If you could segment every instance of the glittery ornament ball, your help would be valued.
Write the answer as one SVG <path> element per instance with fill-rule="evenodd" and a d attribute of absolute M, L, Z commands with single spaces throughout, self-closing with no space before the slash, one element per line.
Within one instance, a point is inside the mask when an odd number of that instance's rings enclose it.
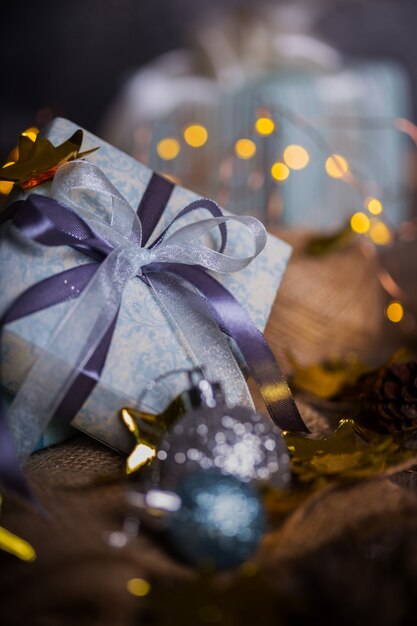
<path fill-rule="evenodd" d="M 265 529 L 265 520 L 263 508 L 257 491 L 250 485 L 241 481 L 234 476 L 226 475 L 216 469 L 204 470 L 200 469 L 184 478 L 179 484 L 177 492 L 181 500 L 181 508 L 169 516 L 167 534 L 173 549 L 177 554 L 192 565 L 213 567 L 217 569 L 225 569 L 238 566 L 250 557 L 256 549 Z"/>
<path fill-rule="evenodd" d="M 152 480 L 161 488 L 175 490 L 183 477 L 200 469 L 205 470 L 215 468 L 226 474 L 232 475 L 244 482 L 266 482 L 277 488 L 287 488 L 290 480 L 289 457 L 287 448 L 281 436 L 281 431 L 274 424 L 271 419 L 244 407 L 235 407 L 230 409 L 220 404 L 213 408 L 203 407 L 192 410 L 182 417 L 161 441 L 155 462 L 152 467 Z"/>

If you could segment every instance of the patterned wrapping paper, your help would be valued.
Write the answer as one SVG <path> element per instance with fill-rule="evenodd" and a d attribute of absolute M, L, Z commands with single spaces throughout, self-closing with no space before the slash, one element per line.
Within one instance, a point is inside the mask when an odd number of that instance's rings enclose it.
<path fill-rule="evenodd" d="M 123 296 L 122 305 L 105 367 L 100 380 L 73 422 L 74 426 L 118 450 L 126 452 L 131 448 L 131 439 L 117 416 L 121 407 L 127 404 L 135 406 L 146 390 L 148 383 L 181 368 L 190 368 L 191 364 L 180 341 L 166 317 L 159 307 L 150 289 L 139 280 L 129 282 Z M 26 241 L 14 227 L 6 224 L 2 229 L 0 245 L 2 311 L 27 287 L 49 276 L 88 261 L 86 256 L 70 248 L 48 248 L 36 243 Z M 235 274 L 216 276 L 245 307 L 260 330 L 264 329 L 291 252 L 289 244 L 269 235 L 266 248 L 247 268 Z M 52 333 L 74 301 L 69 301 L 31 315 L 8 325 L 3 333 L 2 350 L 3 383 L 8 390 L 15 394 L 40 349 L 45 348 Z M 83 151 L 99 145 L 99 150 L 87 157 L 100 168 L 136 210 L 152 174 L 152 170 L 84 130 Z M 186 376 L 168 376 L 155 387 L 156 392 L 145 396 L 146 408 L 159 411 L 188 384 Z M 187 189 L 176 185 L 155 234 L 159 233 L 185 205 L 199 197 Z M 56 145 L 68 138 L 78 127 L 70 121 L 57 118 L 42 133 Z M 235 225 L 228 229 L 228 254 L 247 256 L 251 243 L 243 229 L 237 233 Z M 219 379 L 226 387 L 226 396 L 233 402 L 233 389 L 219 363 Z M 49 183 L 35 189 L 36 193 L 48 194 Z M 202 211 L 200 217 L 207 217 L 206 213 Z M 98 201 L 97 212 L 102 209 Z"/>

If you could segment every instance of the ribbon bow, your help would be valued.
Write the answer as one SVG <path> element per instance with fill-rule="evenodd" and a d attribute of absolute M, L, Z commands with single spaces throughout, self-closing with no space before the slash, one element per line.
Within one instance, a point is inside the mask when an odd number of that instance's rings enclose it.
<path fill-rule="evenodd" d="M 139 277 L 149 286 L 180 335 L 185 348 L 194 360 L 207 356 L 207 342 L 201 338 L 201 326 L 223 330 L 236 341 L 275 421 L 280 427 L 301 430 L 305 428 L 284 378 L 267 344 L 244 310 L 228 291 L 209 274 L 207 270 L 224 273 L 242 270 L 261 252 L 266 243 L 266 230 L 257 219 L 250 217 L 224 216 L 216 203 L 206 199 L 198 200 L 185 207 L 155 241 L 147 247 L 142 225 L 135 211 L 98 168 L 89 162 L 72 162 L 59 167 L 53 182 L 50 197 L 33 194 L 13 205 L 13 223 L 30 239 L 48 246 L 69 245 L 91 257 L 94 261 L 53 276 L 26 290 L 8 309 L 0 322 L 4 324 L 72 297 L 77 299 L 53 334 L 47 347 L 39 356 L 13 401 L 8 417 L 14 440 L 20 443 L 17 454 L 22 460 L 32 451 L 48 422 L 75 392 L 80 373 L 86 373 L 94 360 L 98 370 L 90 376 L 94 384 L 101 374 L 125 287 L 132 278 Z M 216 339 L 222 365 L 233 378 L 235 394 L 229 401 L 244 404 L 250 403 L 246 383 L 222 334 L 215 332 Z M 249 230 L 254 246 L 253 254 L 242 258 L 225 255 L 227 236 L 225 225 L 229 220 L 240 223 Z M 179 219 L 198 208 L 207 209 L 213 217 L 180 227 L 176 224 Z M 88 210 L 90 191 L 112 210 L 110 223 L 104 220 L 97 209 Z M 220 230 L 220 244 L 217 251 L 199 241 L 214 229 Z M 69 422 L 73 418 L 91 390 L 87 389 L 69 413 Z M 209 373 L 216 378 L 216 369 L 209 365 Z M 5 476 L 0 463 L 0 478 Z"/>

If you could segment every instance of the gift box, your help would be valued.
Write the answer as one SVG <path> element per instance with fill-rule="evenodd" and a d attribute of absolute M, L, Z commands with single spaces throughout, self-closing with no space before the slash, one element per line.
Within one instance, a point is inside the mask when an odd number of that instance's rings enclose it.
<path fill-rule="evenodd" d="M 334 49 L 327 47 L 328 63 L 317 64 L 305 53 L 315 48 L 323 51 L 324 43 L 299 34 L 289 46 L 289 40 L 274 31 L 273 23 L 267 21 L 262 29 L 249 27 L 236 41 L 230 34 L 222 38 L 217 36 L 225 25 L 217 24 L 214 48 L 204 49 L 203 62 L 198 63 L 202 50 L 175 51 L 160 58 L 131 76 L 108 113 L 103 131 L 105 136 L 121 148 L 136 155 L 153 169 L 165 171 L 188 185 L 213 198 L 233 213 L 254 215 L 270 226 L 284 225 L 299 228 L 332 230 L 343 227 L 355 211 L 361 210 L 366 197 L 377 197 L 384 205 L 384 213 L 392 224 L 400 224 L 408 215 L 411 200 L 404 165 L 408 152 L 409 139 L 398 129 L 398 118 L 410 118 L 411 105 L 409 81 L 402 67 L 389 60 L 351 62 L 340 57 Z M 360 197 L 357 184 L 342 178 L 343 170 L 328 167 L 327 159 L 333 154 L 343 156 L 343 163 L 360 184 Z M 302 157 L 285 158 L 286 147 L 295 145 L 302 148 Z M 181 148 L 173 153 L 165 149 L 167 138 L 176 140 Z M 282 53 L 288 49 L 297 50 L 298 61 L 296 65 Z M 258 132 L 257 122 L 265 117 L 274 123 Z M 290 168 L 273 173 L 274 163 L 284 163 Z M 242 150 L 236 150 L 240 139 L 252 141 Z M 196 36 L 200 48 L 211 38 L 206 36 Z M 196 67 L 213 69 L 210 73 L 195 74 Z M 257 57 L 264 45 L 269 49 L 268 57 Z M 253 46 L 252 37 L 262 37 L 262 41 Z M 202 128 L 205 134 L 196 135 L 196 127 Z M 227 67 L 227 60 L 237 63 L 234 67 Z"/>
<path fill-rule="evenodd" d="M 134 406 L 157 412 L 163 410 L 168 403 L 187 386 L 186 370 L 194 365 L 181 336 L 166 311 L 162 310 L 151 289 L 140 279 L 129 280 L 125 289 L 106 361 L 99 380 L 73 421 L 72 425 L 121 452 L 129 452 L 133 442 L 118 416 L 122 406 Z M 49 247 L 25 238 L 13 224 L 7 223 L 2 227 L 0 254 L 2 266 L 2 308 L 3 312 L 27 288 L 65 270 L 85 264 L 89 259 L 85 254 L 69 246 Z M 78 298 L 74 298 L 46 308 L 7 324 L 3 332 L 2 351 L 2 374 L 4 387 L 12 394 L 18 391 L 39 354 L 47 352 L 54 356 L 51 338 Z M 264 329 L 291 251 L 290 245 L 268 234 L 265 249 L 244 269 L 232 274 L 226 273 L 215 277 L 246 309 L 259 331 Z M 145 193 L 151 193 L 149 183 L 153 174 L 150 169 L 84 130 L 83 151 L 100 147 L 85 159 L 98 167 L 132 207 L 138 207 Z M 230 372 L 217 357 L 219 345 L 210 326 L 192 330 L 190 322 L 190 332 L 199 335 L 203 366 L 206 359 L 218 366 L 209 373 L 223 384 L 229 404 L 241 403 L 242 399 Z M 176 184 L 173 189 L 162 216 L 152 236 L 156 238 L 180 211 L 199 197 Z M 246 256 L 251 243 L 248 233 L 242 232 L 233 223 L 228 230 L 228 255 Z M 66 140 L 78 127 L 68 120 L 56 119 L 42 132 L 55 145 Z M 44 183 L 33 191 L 47 196 L 51 193 L 51 183 Z M 99 196 L 93 206 L 100 220 L 105 209 Z M 32 417 L 28 415 L 18 429 L 19 437 L 23 437 Z M 47 394 L 49 381 L 47 375 L 43 383 Z M 184 220 L 192 221 L 197 218 L 194 212 Z M 187 305 L 185 301 L 183 314 L 187 316 Z M 71 354 L 71 337 L 67 352 Z"/>

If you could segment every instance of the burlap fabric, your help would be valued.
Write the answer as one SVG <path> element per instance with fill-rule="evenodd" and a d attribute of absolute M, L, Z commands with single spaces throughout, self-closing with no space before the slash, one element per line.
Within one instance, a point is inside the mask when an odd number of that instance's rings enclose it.
<path fill-rule="evenodd" d="M 137 624 L 249 624 L 298 624 L 311 623 L 395 625 L 415 623 L 417 572 L 417 504 L 413 471 L 388 479 L 335 486 L 315 495 L 286 516 L 273 516 L 270 529 L 251 565 L 207 579 L 177 560 L 144 528 L 137 539 L 124 548 L 111 548 L 106 539 L 111 531 L 119 530 L 125 509 L 124 483 L 95 481 L 97 477 L 118 471 L 124 461 L 115 453 L 81 434 L 70 441 L 33 455 L 26 465 L 25 472 L 48 515 L 42 515 L 11 496 L 5 498 L 1 524 L 31 542 L 39 555 L 34 563 L 24 563 L 0 551 L 0 623 L 5 625 L 26 624 L 35 626 L 76 625 L 111 626 Z M 277 353 L 284 357 L 289 347 L 305 361 L 354 348 L 373 355 L 382 328 L 369 328 L 369 307 L 379 306 L 381 295 L 374 280 L 370 289 L 369 273 L 363 269 L 363 258 L 352 248 L 318 261 L 294 257 L 265 334 Z M 136 598 L 127 591 L 127 581 L 138 576 L 151 582 L 151 593 L 144 598 Z M 325 419 L 300 402 L 300 408 L 311 429 L 317 434 L 328 428 Z M 367 291 L 366 311 L 358 307 L 360 275 L 368 274 L 361 287 Z M 344 281 L 340 277 L 340 267 L 344 267 Z"/>
<path fill-rule="evenodd" d="M 266 337 L 284 368 L 290 371 L 288 360 L 289 351 L 302 365 L 331 358 L 344 358 L 353 353 L 366 362 L 378 364 L 390 356 L 395 349 L 406 341 L 401 329 L 387 321 L 383 310 L 390 297 L 382 288 L 378 278 L 378 259 L 359 239 L 347 246 L 319 256 L 310 256 L 303 253 L 303 248 L 312 233 L 276 230 L 276 234 L 293 245 L 293 253 L 266 330 Z"/>

